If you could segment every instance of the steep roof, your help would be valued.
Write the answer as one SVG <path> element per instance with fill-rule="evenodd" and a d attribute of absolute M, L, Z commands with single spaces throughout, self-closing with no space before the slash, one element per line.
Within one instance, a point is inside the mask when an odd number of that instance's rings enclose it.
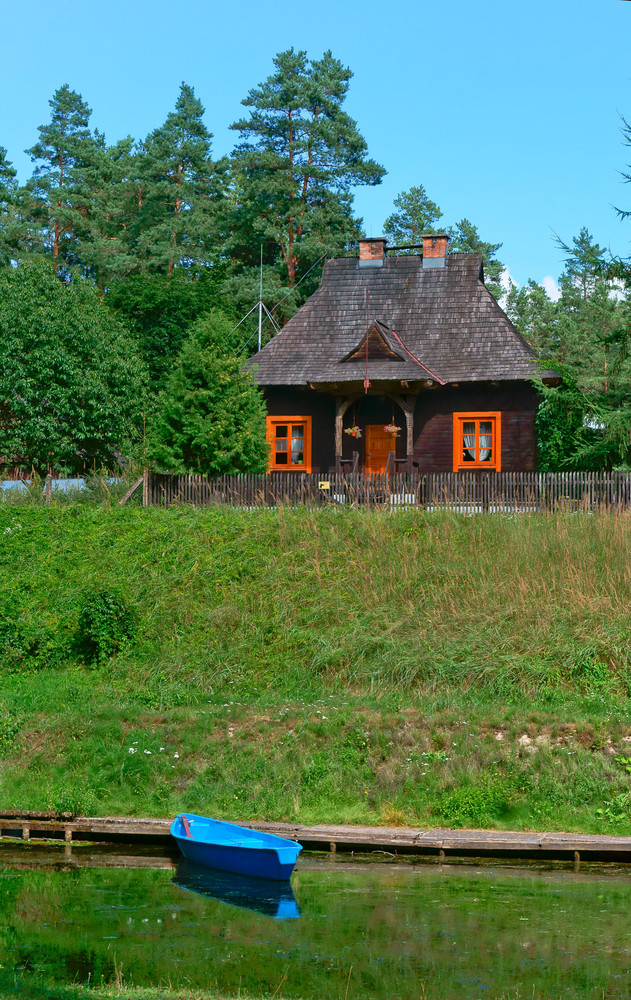
<path fill-rule="evenodd" d="M 536 356 L 482 282 L 482 258 L 476 254 L 450 254 L 444 267 L 423 268 L 420 256 L 386 256 L 382 267 L 360 267 L 357 258 L 343 258 L 326 261 L 320 287 L 274 338 L 247 363 L 255 368 L 256 381 L 262 385 L 304 385 L 308 383 L 362 382 L 366 374 L 373 384 L 385 380 L 416 381 L 429 378 L 426 368 L 442 382 L 530 379 L 537 368 Z M 366 289 L 369 295 L 369 328 L 377 323 L 393 354 L 403 356 L 359 357 L 358 346 L 365 344 L 367 328 Z"/>

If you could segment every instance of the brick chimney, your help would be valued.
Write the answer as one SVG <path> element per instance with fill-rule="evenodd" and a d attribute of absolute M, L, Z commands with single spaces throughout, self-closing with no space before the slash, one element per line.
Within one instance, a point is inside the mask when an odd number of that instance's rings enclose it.
<path fill-rule="evenodd" d="M 385 238 L 364 238 L 359 240 L 359 267 L 370 267 L 375 268 L 383 266 L 385 255 L 385 250 L 387 242 Z"/>
<path fill-rule="evenodd" d="M 447 250 L 449 239 L 448 235 L 444 234 L 428 234 L 422 236 L 423 249 L 422 253 L 423 261 L 423 268 L 437 268 L 444 267 L 446 263 Z"/>

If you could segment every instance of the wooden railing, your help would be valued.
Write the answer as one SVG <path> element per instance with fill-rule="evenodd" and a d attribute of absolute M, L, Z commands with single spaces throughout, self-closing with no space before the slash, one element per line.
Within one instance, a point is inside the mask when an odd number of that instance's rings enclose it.
<path fill-rule="evenodd" d="M 631 510 L 631 473 L 533 473 L 395 473 L 387 475 L 372 475 L 352 473 L 328 474 L 273 473 L 268 475 L 235 474 L 211 478 L 193 475 L 166 475 L 147 472 L 134 486 L 142 486 L 143 505 L 155 506 L 179 503 L 206 507 L 220 505 L 243 507 L 309 506 L 344 505 L 434 509 L 443 508 L 469 513 L 486 512 L 545 512 L 605 509 L 619 512 Z"/>

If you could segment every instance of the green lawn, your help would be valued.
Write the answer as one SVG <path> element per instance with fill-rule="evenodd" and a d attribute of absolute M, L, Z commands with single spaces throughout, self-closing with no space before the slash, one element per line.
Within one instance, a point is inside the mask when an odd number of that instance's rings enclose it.
<path fill-rule="evenodd" d="M 104 503 L 4 504 L 0 508 L 0 807 L 65 809 L 91 814 L 170 815 L 182 809 L 247 819 L 530 828 L 630 833 L 631 823 L 631 720 L 629 716 L 631 601 L 631 519 L 601 514 L 466 517 L 441 513 L 326 510 L 145 509 Z M 88 665 L 77 636 L 81 613 L 97 590 L 123 600 L 136 622 L 135 635 L 113 658 Z"/>

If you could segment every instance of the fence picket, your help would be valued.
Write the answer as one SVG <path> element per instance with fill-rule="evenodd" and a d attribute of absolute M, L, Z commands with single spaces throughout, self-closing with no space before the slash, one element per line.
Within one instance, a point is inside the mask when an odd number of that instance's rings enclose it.
<path fill-rule="evenodd" d="M 268 475 L 243 474 L 225 475 L 213 478 L 197 475 L 147 474 L 146 503 L 151 506 L 168 506 L 178 502 L 204 507 L 220 504 L 239 507 L 316 506 L 344 504 L 370 508 L 385 505 L 391 509 L 411 507 L 429 510 L 439 507 L 468 513 L 483 512 L 546 512 L 602 509 L 613 512 L 628 512 L 631 508 L 631 472 L 585 472 L 539 473 L 530 472 L 426 473 L 408 471 L 383 474 L 350 473 L 332 473 L 328 476 L 329 490 L 319 488 L 321 474 L 279 472 Z"/>

